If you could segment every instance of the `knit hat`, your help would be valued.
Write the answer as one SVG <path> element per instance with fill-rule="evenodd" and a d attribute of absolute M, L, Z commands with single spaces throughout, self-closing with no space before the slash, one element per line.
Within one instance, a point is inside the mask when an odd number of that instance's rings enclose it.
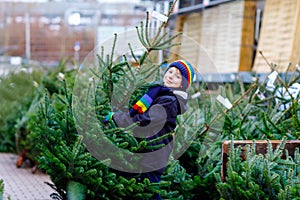
<path fill-rule="evenodd" d="M 194 70 L 190 63 L 184 60 L 179 60 L 172 62 L 168 67 L 166 71 L 170 68 L 173 67 L 175 67 L 180 70 L 181 73 L 183 77 L 182 84 L 183 89 L 187 89 L 191 86 L 194 76 Z"/>

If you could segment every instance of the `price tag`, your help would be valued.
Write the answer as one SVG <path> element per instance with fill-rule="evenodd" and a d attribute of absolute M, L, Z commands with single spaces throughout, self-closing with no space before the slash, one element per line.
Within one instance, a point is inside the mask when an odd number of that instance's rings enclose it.
<path fill-rule="evenodd" d="M 266 98 L 262 92 L 258 89 L 257 89 L 255 93 L 258 97 L 261 101 L 262 100 L 266 99 Z"/>
<path fill-rule="evenodd" d="M 231 103 L 228 99 L 223 97 L 224 96 L 218 95 L 216 99 L 224 106 L 228 109 L 231 109 L 232 108 L 232 104 Z"/>
<path fill-rule="evenodd" d="M 300 67 L 297 63 L 296 65 L 296 69 L 299 71 L 300 71 Z"/>
<path fill-rule="evenodd" d="M 197 98 L 201 96 L 201 94 L 202 93 L 198 92 L 194 94 L 190 97 L 193 99 Z"/>
<path fill-rule="evenodd" d="M 152 17 L 153 17 L 161 21 L 166 22 L 167 22 L 168 18 L 168 17 L 156 11 L 153 11 L 152 13 Z"/>
<path fill-rule="evenodd" d="M 277 77 L 278 73 L 275 71 L 272 72 L 272 73 L 268 75 L 268 79 L 267 86 L 271 87 L 274 86 L 274 83 Z"/>
<path fill-rule="evenodd" d="M 203 4 L 206 6 L 208 6 L 210 2 L 210 0 L 203 0 Z"/>

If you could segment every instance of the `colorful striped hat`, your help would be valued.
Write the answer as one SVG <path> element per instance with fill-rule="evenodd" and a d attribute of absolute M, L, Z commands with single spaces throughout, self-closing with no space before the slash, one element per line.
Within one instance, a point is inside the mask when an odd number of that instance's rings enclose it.
<path fill-rule="evenodd" d="M 180 70 L 181 73 L 183 77 L 182 83 L 183 89 L 187 89 L 191 86 L 194 76 L 194 70 L 190 63 L 184 60 L 179 60 L 172 62 L 168 67 L 166 71 L 170 68 L 173 67 L 175 67 Z"/>

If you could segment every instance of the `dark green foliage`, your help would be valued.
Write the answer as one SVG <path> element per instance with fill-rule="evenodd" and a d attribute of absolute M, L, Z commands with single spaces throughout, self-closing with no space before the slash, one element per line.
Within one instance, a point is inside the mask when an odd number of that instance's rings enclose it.
<path fill-rule="evenodd" d="M 77 68 L 73 66 L 73 64 L 72 63 L 70 68 L 70 64 L 68 59 L 61 59 L 57 66 L 54 67 L 46 71 L 44 77 L 43 75 L 42 83 L 44 88 L 46 88 L 50 95 L 55 94 L 63 94 L 64 92 L 62 85 L 62 80 L 64 79 L 68 80 L 68 82 L 71 88 L 74 83 L 74 73 L 78 72 L 77 71 Z"/>
<path fill-rule="evenodd" d="M 31 108 L 31 103 L 39 93 L 38 88 L 37 88 L 41 81 L 40 78 L 42 72 L 33 68 L 25 68 L 24 68 L 9 72 L 6 76 L 0 77 L 0 130 L 0 151 L 5 152 L 16 152 L 18 147 L 15 141 L 25 136 L 27 132 L 17 132 L 23 127 L 24 117 Z"/>
<path fill-rule="evenodd" d="M 227 89 L 223 88 L 223 93 L 227 92 L 227 96 L 233 103 L 233 108 L 229 110 L 221 111 L 222 115 L 224 118 L 223 137 L 229 139 L 230 135 L 234 135 L 235 139 L 282 139 L 284 135 L 288 139 L 297 139 L 299 131 L 298 121 L 299 104 L 298 106 L 297 100 L 290 100 L 291 106 L 287 109 L 283 111 L 278 110 L 280 105 L 275 102 L 275 91 L 271 92 L 265 89 L 265 82 L 261 83 L 257 83 L 255 82 L 240 96 L 233 92 L 227 84 Z M 287 85 L 280 81 L 276 82 L 276 88 L 281 87 L 289 88 L 291 84 Z M 266 98 L 262 100 L 258 98 L 257 93 L 256 93 L 258 89 L 264 94 Z M 295 80 L 300 74 L 295 73 Z"/>
<path fill-rule="evenodd" d="M 63 111 L 57 110 L 50 102 L 48 95 L 45 96 L 45 100 L 40 109 L 40 118 L 36 124 L 36 129 L 31 133 L 31 137 L 39 142 L 36 147 L 40 153 L 38 160 L 39 162 L 39 167 L 49 174 L 57 192 L 56 196 L 62 199 L 70 198 L 68 194 L 73 195 L 74 182 L 76 182 L 76 187 L 80 187 L 81 195 L 86 197 L 86 199 L 110 199 L 119 198 L 126 194 L 126 187 L 121 190 L 116 190 L 114 189 L 119 182 L 118 178 L 114 173 L 110 172 L 107 166 L 107 160 L 99 161 L 90 155 L 82 141 L 82 136 L 79 136 L 75 128 L 71 107 L 71 97 L 66 91 L 64 104 L 65 108 Z M 69 187 L 70 191 L 67 190 Z"/>
<path fill-rule="evenodd" d="M 38 142 L 35 139 L 31 138 L 31 133 L 35 128 L 38 117 L 37 115 L 41 100 L 43 101 L 44 90 L 52 91 L 53 87 L 57 88 L 56 93 L 49 92 L 50 96 L 56 94 L 57 100 L 52 102 L 58 110 L 65 110 L 64 103 L 61 103 L 63 94 L 65 94 L 64 83 L 63 79 L 67 80 L 72 85 L 74 81 L 74 75 L 75 69 L 70 67 L 67 59 L 62 59 L 59 64 L 59 65 L 54 68 L 45 69 L 41 74 L 38 74 L 40 83 L 36 89 L 35 95 L 30 102 L 29 107 L 18 122 L 16 126 L 16 144 L 18 152 L 25 151 L 26 153 L 26 157 L 35 162 L 40 151 L 35 151 L 35 148 Z M 52 83 L 50 85 L 46 83 L 46 82 Z"/>
<path fill-rule="evenodd" d="M 68 187 L 67 185 L 67 189 L 68 195 L 67 193 L 68 199 L 73 200 L 81 200 L 85 199 L 85 196 L 84 196 L 86 188 L 82 184 L 75 182 L 69 182 Z"/>
<path fill-rule="evenodd" d="M 105 55 L 101 53 L 97 56 L 98 64 L 96 69 L 90 68 L 89 74 L 94 77 L 87 82 L 81 81 L 70 92 L 70 87 L 64 79 L 64 87 L 57 86 L 55 90 L 47 91 L 39 110 L 38 119 L 31 134 L 31 141 L 39 141 L 32 149 L 39 153 L 38 157 L 39 167 L 49 174 L 54 185 L 49 184 L 58 192 L 51 197 L 61 199 L 67 199 L 77 193 L 86 199 L 122 199 L 126 198 L 135 199 L 150 199 L 154 193 L 159 193 L 165 197 L 173 197 L 179 199 L 184 199 L 190 196 L 188 192 L 191 188 L 192 179 L 178 163 L 167 168 L 171 175 L 159 183 L 150 183 L 147 178 L 143 181 L 133 178 L 125 178 L 111 170 L 108 166 L 112 160 L 108 159 L 99 159 L 99 155 L 104 151 L 103 147 L 107 147 L 111 143 L 117 147 L 123 148 L 126 155 L 132 152 L 143 151 L 143 147 L 148 149 L 146 141 L 138 141 L 132 135 L 132 129 L 135 125 L 125 128 L 118 128 L 112 122 L 106 126 L 102 123 L 104 116 L 116 106 L 121 109 L 126 109 L 131 103 L 136 101 L 149 86 L 144 84 L 147 77 L 156 80 L 154 75 L 159 69 L 159 65 L 154 65 L 147 57 L 149 52 L 161 46 L 160 42 L 168 46 L 169 39 L 165 42 L 161 36 L 159 42 L 146 42 L 148 51 L 137 61 L 141 67 L 133 68 L 124 55 L 125 62 L 113 63 L 114 45 L 111 55 Z M 126 161 L 124 155 L 117 152 L 111 151 L 111 155 L 121 163 L 126 162 L 128 166 L 135 160 Z M 144 26 L 140 26 L 142 30 L 138 30 L 139 38 L 149 34 L 144 30 Z M 137 91 L 132 94 L 125 94 L 126 91 Z M 180 172 L 182 176 L 178 178 L 174 175 Z M 104 152 L 105 156 L 109 157 L 108 152 Z M 110 103 L 115 100 L 115 104 Z M 79 190 L 75 190 L 78 186 Z"/>
<path fill-rule="evenodd" d="M 4 184 L 2 179 L 0 179 L 0 199 L 3 199 L 4 188 Z"/>
<path fill-rule="evenodd" d="M 167 198 L 172 199 L 190 199 L 193 195 L 192 190 L 194 187 L 194 185 L 192 177 L 189 173 L 187 173 L 185 168 L 181 166 L 179 162 L 175 160 L 171 161 L 166 170 L 165 175 L 163 175 L 162 179 L 163 181 L 167 181 L 170 183 L 167 188 L 168 194 L 167 192 L 167 196 L 162 195 L 162 198 L 167 199 Z"/>
<path fill-rule="evenodd" d="M 107 166 L 110 161 L 106 160 L 100 161 L 94 158 L 87 150 L 84 143 L 82 141 L 83 137 L 76 132 L 74 122 L 71 110 L 71 104 L 66 103 L 71 101 L 71 97 L 66 91 L 64 102 L 65 110 L 59 111 L 52 105 L 48 95 L 46 94 L 44 102 L 40 108 L 39 119 L 36 124 L 36 129 L 31 134 L 31 138 L 39 142 L 36 147 L 40 153 L 39 156 L 39 167 L 49 174 L 54 184 L 52 187 L 58 192 L 52 195 L 53 198 L 66 199 L 78 192 L 80 196 L 85 196 L 85 199 L 121 199 L 125 198 L 136 199 L 147 199 L 151 198 L 154 193 L 158 192 L 166 197 L 171 195 L 180 199 L 186 199 L 181 195 L 189 196 L 188 192 L 191 188 L 192 179 L 178 163 L 169 167 L 168 170 L 171 176 L 159 183 L 153 184 L 146 179 L 143 183 L 134 178 L 128 179 L 114 173 Z M 182 177 L 175 176 L 179 171 L 182 175 Z M 74 188 L 78 187 L 81 189 L 75 191 Z M 171 183 L 174 188 L 170 187 Z"/>
<path fill-rule="evenodd" d="M 63 83 L 58 78 L 58 73 L 64 73 L 65 78 L 71 83 L 74 82 L 69 77 L 74 71 L 74 69 L 67 69 L 68 59 L 62 59 L 58 66 L 53 69 L 33 66 L 24 66 L 21 68 L 13 68 L 7 75 L 0 77 L 0 133 L 0 151 L 5 152 L 13 152 L 18 153 L 24 150 L 27 152 L 26 158 L 27 157 L 34 160 L 34 156 L 30 146 L 35 144 L 29 144 L 27 138 L 34 126 L 32 121 L 35 121 L 39 102 L 43 95 L 43 90 L 46 88 L 51 94 L 55 92 L 58 94 L 65 92 L 61 90 Z"/>
<path fill-rule="evenodd" d="M 282 156 L 284 152 L 283 150 L 286 139 L 284 139 L 273 151 L 271 144 L 269 144 L 267 155 L 258 155 L 254 152 L 255 146 L 255 141 L 252 147 L 249 146 L 247 152 L 247 159 L 243 162 L 240 156 L 241 152 L 241 148 L 236 148 L 232 145 L 228 165 L 227 163 L 228 168 L 226 178 L 226 182 L 217 184 L 218 191 L 220 192 L 222 198 L 227 199 L 299 199 L 299 193 L 300 183 L 298 166 L 299 158 L 299 149 L 296 149 L 294 158 L 287 156 L 284 160 Z"/>

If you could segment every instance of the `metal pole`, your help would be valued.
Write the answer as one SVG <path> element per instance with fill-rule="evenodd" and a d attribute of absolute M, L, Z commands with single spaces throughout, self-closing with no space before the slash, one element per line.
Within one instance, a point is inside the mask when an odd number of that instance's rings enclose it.
<path fill-rule="evenodd" d="M 31 56 L 30 53 L 31 52 L 30 45 L 31 41 L 30 43 L 30 16 L 28 12 L 26 12 L 25 15 L 25 44 L 26 42 L 25 47 L 25 54 L 26 62 L 29 62 Z"/>
<path fill-rule="evenodd" d="M 99 53 L 98 44 L 99 40 L 98 42 L 98 37 L 99 31 L 98 33 L 99 23 L 100 12 L 98 6 L 98 4 L 96 9 L 95 16 L 95 21 L 94 28 L 95 26 L 94 35 L 95 33 L 94 38 L 94 58 L 96 62 L 97 60 L 97 54 Z"/>

